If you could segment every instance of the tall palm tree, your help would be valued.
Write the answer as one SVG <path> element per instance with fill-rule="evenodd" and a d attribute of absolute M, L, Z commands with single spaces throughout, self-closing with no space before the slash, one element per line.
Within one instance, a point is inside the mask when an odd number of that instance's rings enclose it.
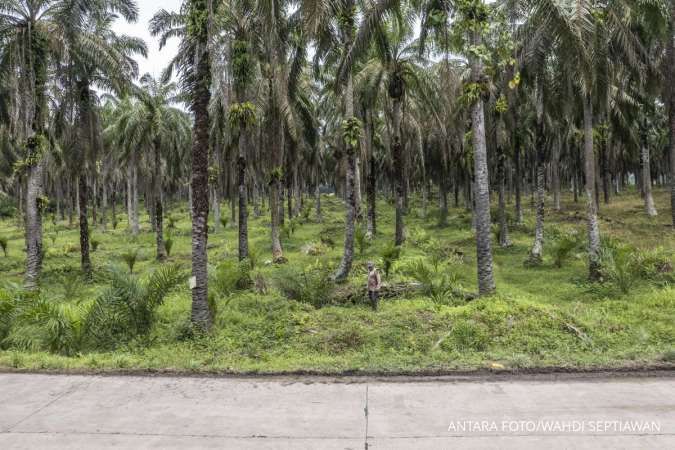
<path fill-rule="evenodd" d="M 94 2 L 62 0 L 5 0 L 0 7 L 0 42 L 4 43 L 0 56 L 3 68 L 19 74 L 20 89 L 25 98 L 21 106 L 21 117 L 27 117 L 22 134 L 25 157 L 23 165 L 27 174 L 26 203 L 26 238 L 27 250 L 25 284 L 27 288 L 35 288 L 39 278 L 42 260 L 42 230 L 40 198 L 42 194 L 43 160 L 50 147 L 46 129 L 48 113 L 47 95 L 48 73 L 49 66 L 64 58 L 70 53 L 85 50 L 85 46 L 72 47 L 73 37 L 85 32 L 86 16 L 95 11 L 119 12 L 125 19 L 133 19 L 136 14 L 136 6 L 134 1 L 98 1 Z"/>
<path fill-rule="evenodd" d="M 160 46 L 164 45 L 169 38 L 182 37 L 178 53 L 172 61 L 164 75 L 167 80 L 175 69 L 181 75 L 181 83 L 187 94 L 194 120 L 192 132 L 192 174 L 191 178 L 192 250 L 192 321 L 194 325 L 205 330 L 211 327 L 213 319 L 208 300 L 207 252 L 209 203 L 208 171 L 209 165 L 209 106 L 211 95 L 211 43 L 214 7 L 219 6 L 212 0 L 186 0 L 180 13 L 170 13 L 162 10 L 155 15 L 151 22 L 151 33 L 156 36 L 160 35 Z"/>
<path fill-rule="evenodd" d="M 85 16 L 83 25 L 69 37 L 69 58 L 72 69 L 73 88 L 76 92 L 74 106 L 77 111 L 77 141 L 75 145 L 77 154 L 75 170 L 78 176 L 78 188 L 81 260 L 81 266 L 85 276 L 90 277 L 92 271 L 89 250 L 89 228 L 87 210 L 89 199 L 89 188 L 85 169 L 94 169 L 97 158 L 97 151 L 102 147 L 96 94 L 91 90 L 94 84 L 119 92 L 123 91 L 137 73 L 137 64 L 132 56 L 138 54 L 145 55 L 147 51 L 143 40 L 118 34 L 111 30 L 116 17 L 111 11 L 123 5 L 122 13 L 127 21 L 135 21 L 137 17 L 136 5 L 133 0 L 126 0 L 122 2 L 110 2 L 106 0 L 100 4 L 98 9 Z"/>
<path fill-rule="evenodd" d="M 627 4 L 626 0 L 614 0 L 604 3 L 589 1 L 574 2 L 569 0 L 531 0 L 531 13 L 525 26 L 530 40 L 534 42 L 531 46 L 537 48 L 540 41 L 545 41 L 544 51 L 550 52 L 562 62 L 557 66 L 563 70 L 557 75 L 568 79 L 578 93 L 582 108 L 584 169 L 588 236 L 589 277 L 594 280 L 600 278 L 600 234 L 596 200 L 596 168 L 594 146 L 594 109 L 606 103 L 600 100 L 606 97 L 608 65 L 613 62 L 627 65 L 639 65 L 639 40 L 625 21 Z"/>
<path fill-rule="evenodd" d="M 183 147 L 189 145 L 191 123 L 187 114 L 173 104 L 177 101 L 176 83 L 164 83 L 160 80 L 154 79 L 149 73 L 140 78 L 140 86 L 131 91 L 135 101 L 131 102 L 128 108 L 122 108 L 121 112 L 110 125 L 105 133 L 118 138 L 118 144 L 124 148 L 126 154 L 130 154 L 140 149 L 148 151 L 152 190 L 156 238 L 156 258 L 161 261 L 167 257 L 163 237 L 163 166 L 162 161 L 177 157 Z"/>

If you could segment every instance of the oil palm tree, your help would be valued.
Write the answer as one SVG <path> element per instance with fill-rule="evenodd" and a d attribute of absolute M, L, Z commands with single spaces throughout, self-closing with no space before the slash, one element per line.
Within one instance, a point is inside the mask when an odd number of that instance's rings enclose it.
<path fill-rule="evenodd" d="M 176 83 L 163 83 L 146 73 L 140 80 L 140 86 L 132 90 L 134 101 L 130 102 L 128 108 L 123 108 L 107 130 L 107 134 L 118 137 L 118 144 L 124 149 L 124 153 L 128 155 L 139 149 L 148 151 L 153 200 L 156 238 L 156 258 L 161 261 L 167 257 L 163 237 L 163 167 L 162 160 L 168 160 L 181 153 L 181 149 L 189 144 L 191 123 L 186 113 L 174 105 L 177 99 Z"/>
<path fill-rule="evenodd" d="M 86 17 L 95 12 L 119 13 L 125 20 L 133 20 L 137 14 L 135 1 L 97 1 L 43 0 L 39 1 L 25 0 L 6 0 L 0 7 L 0 41 L 3 45 L 0 57 L 3 68 L 19 74 L 18 86 L 25 101 L 21 102 L 21 117 L 28 118 L 22 128 L 21 138 L 24 143 L 24 167 L 27 179 L 26 198 L 26 236 L 27 250 L 25 284 L 28 288 L 35 288 L 39 278 L 42 260 L 42 230 L 40 198 L 42 194 L 43 162 L 45 154 L 49 151 L 50 144 L 47 135 L 48 102 L 47 91 L 49 67 L 80 50 L 84 50 L 86 46 L 73 47 L 73 37 L 85 32 Z"/>
<path fill-rule="evenodd" d="M 639 69 L 641 52 L 639 41 L 626 22 L 626 12 L 630 6 L 623 0 L 615 0 L 604 3 L 589 1 L 574 2 L 567 0 L 532 0 L 530 14 L 524 28 L 534 55 L 541 51 L 551 53 L 562 62 L 558 65 L 562 70 L 556 76 L 569 80 L 578 94 L 582 108 L 584 169 L 588 236 L 589 277 L 594 280 L 600 278 L 600 232 L 595 198 L 596 188 L 596 170 L 594 146 L 593 125 L 595 117 L 594 108 L 603 107 L 608 85 L 608 64 L 621 64 Z"/>
<path fill-rule="evenodd" d="M 93 171 L 97 160 L 97 151 L 102 147 L 101 138 L 101 130 L 98 114 L 98 99 L 91 86 L 95 85 L 119 92 L 124 91 L 139 69 L 132 55 L 146 55 L 145 43 L 139 39 L 114 33 L 111 29 L 116 17 L 105 4 L 102 9 L 96 10 L 84 17 L 84 22 L 80 29 L 69 37 L 69 58 L 75 95 L 74 106 L 77 111 L 77 140 L 74 144 L 77 154 L 75 170 L 78 176 L 78 187 L 81 260 L 82 270 L 87 277 L 91 276 L 91 263 L 89 253 L 89 228 L 87 210 L 89 199 L 89 187 L 85 170 Z M 126 19 L 130 21 L 136 20 L 135 2 L 128 0 Z"/>
<path fill-rule="evenodd" d="M 218 5 L 214 0 L 186 0 L 180 13 L 170 13 L 162 10 L 155 15 L 151 22 L 151 35 L 160 36 L 160 46 L 164 45 L 169 38 L 176 37 L 181 38 L 179 50 L 164 75 L 167 80 L 175 69 L 179 74 L 182 86 L 188 97 L 193 118 L 192 141 L 191 211 L 192 217 L 192 321 L 194 325 L 206 330 L 210 328 L 213 318 L 208 302 L 207 251 L 209 203 L 208 171 L 209 165 L 209 106 L 211 95 L 211 62 L 213 17 L 212 13 Z"/>

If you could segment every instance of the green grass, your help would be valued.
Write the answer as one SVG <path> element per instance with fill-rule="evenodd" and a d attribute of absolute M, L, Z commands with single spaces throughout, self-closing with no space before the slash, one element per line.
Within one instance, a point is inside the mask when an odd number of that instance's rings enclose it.
<path fill-rule="evenodd" d="M 566 200 L 562 212 L 547 211 L 543 265 L 536 267 L 524 266 L 532 239 L 533 210 L 526 210 L 526 226 L 510 230 L 513 247 L 493 250 L 498 294 L 469 302 L 461 298 L 427 297 L 415 292 L 382 301 L 378 312 L 371 311 L 365 298 L 319 308 L 283 297 L 275 281 L 325 263 L 334 268 L 339 262 L 344 229 L 341 202 L 334 197 L 323 197 L 324 223 L 298 219 L 293 233 L 282 239 L 288 265 L 271 265 L 268 213 L 258 219 L 250 215 L 250 245 L 257 258 L 251 289 L 222 292 L 216 299 L 217 313 L 212 334 L 194 337 L 189 328 L 190 296 L 185 282 L 156 309 L 154 324 L 148 334 L 107 352 L 82 349 L 71 356 L 42 350 L 22 351 L 7 342 L 0 344 L 0 367 L 39 370 L 153 370 L 255 372 L 312 371 L 330 373 L 346 371 L 399 372 L 463 370 L 490 367 L 494 362 L 508 368 L 568 367 L 572 368 L 629 367 L 673 362 L 675 347 L 675 288 L 670 283 L 672 272 L 658 280 L 638 279 L 625 294 L 615 283 L 587 284 L 584 249 L 574 250 L 559 269 L 555 264 L 552 236 L 575 230 L 585 232 L 583 205 Z M 96 298 L 108 286 L 107 268 L 114 264 L 128 272 L 122 255 L 139 249 L 134 273 L 145 280 L 159 266 L 154 257 L 154 237 L 145 216 L 141 235 L 134 239 L 126 230 L 126 217 L 120 213 L 118 230 L 92 230 L 99 247 L 92 255 L 94 282 L 86 283 L 79 278 L 78 227 L 45 219 L 45 248 L 42 293 L 51 303 L 84 305 Z M 421 260 L 439 277 L 447 276 L 456 291 L 476 291 L 475 245 L 469 213 L 460 208 L 451 210 L 446 227 L 438 228 L 432 207 L 428 219 L 420 219 L 421 204 L 413 202 L 406 218 L 408 239 L 385 284 L 400 284 L 412 280 L 409 268 Z M 646 218 L 638 195 L 629 194 L 613 199 L 613 204 L 601 207 L 601 233 L 643 251 L 660 247 L 673 263 L 675 235 L 668 225 L 668 193 L 659 190 L 654 197 L 663 214 L 654 219 Z M 381 254 L 393 239 L 393 210 L 388 203 L 379 201 L 378 237 L 358 252 L 348 285 L 362 287 L 365 283 L 365 262 L 372 259 L 381 265 Z M 5 283 L 21 283 L 24 265 L 23 234 L 15 219 L 0 222 L 0 236 L 8 238 L 8 257 L 0 256 L 0 272 Z M 185 204 L 170 209 L 175 221 L 172 252 L 167 262 L 190 268 L 190 224 Z M 236 262 L 236 228 L 230 225 L 209 236 L 209 263 L 215 265 L 225 261 Z"/>

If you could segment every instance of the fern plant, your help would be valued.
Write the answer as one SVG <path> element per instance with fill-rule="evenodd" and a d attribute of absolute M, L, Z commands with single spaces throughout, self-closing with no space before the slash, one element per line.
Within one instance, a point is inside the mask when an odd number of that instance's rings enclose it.
<path fill-rule="evenodd" d="M 392 243 L 387 246 L 383 250 L 381 254 L 382 266 L 386 277 L 388 278 L 394 263 L 400 258 L 401 250 L 400 246 L 397 246 Z"/>
<path fill-rule="evenodd" d="M 185 279 L 185 274 L 177 265 L 166 265 L 156 270 L 146 281 L 142 281 L 134 276 L 112 269 L 110 276 L 110 286 L 100 294 L 91 307 L 84 322 L 84 331 L 89 343 L 100 349 L 108 349 L 127 343 L 135 337 L 147 335 L 154 322 L 155 309 L 162 304 L 166 296 Z"/>
<path fill-rule="evenodd" d="M 123 261 L 127 264 L 129 270 L 129 274 L 133 274 L 133 270 L 136 263 L 138 259 L 138 249 L 135 249 L 121 254 L 121 257 Z"/>
<path fill-rule="evenodd" d="M 553 246 L 552 251 L 554 258 L 554 263 L 556 267 L 560 268 L 569 258 L 574 250 L 578 248 L 581 244 L 580 241 L 579 234 L 575 232 L 561 234 L 556 240 Z"/>
<path fill-rule="evenodd" d="M 355 231 L 355 235 L 354 235 L 358 250 L 360 255 L 363 255 L 368 245 L 368 241 L 366 231 L 361 227 L 357 227 Z"/>
<path fill-rule="evenodd" d="M 0 325 L 0 336 L 4 333 L 3 345 L 23 350 L 36 351 L 47 351 L 69 355 L 76 353 L 80 348 L 82 341 L 82 319 L 84 306 L 68 303 L 52 302 L 41 296 L 16 299 L 14 305 L 9 305 L 6 300 L 0 303 L 0 310 L 10 310 L 9 321 L 5 320 Z"/>

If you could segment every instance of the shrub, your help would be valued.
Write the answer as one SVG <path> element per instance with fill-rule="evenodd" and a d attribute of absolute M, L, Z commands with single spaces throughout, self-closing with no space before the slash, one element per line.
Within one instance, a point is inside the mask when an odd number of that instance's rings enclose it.
<path fill-rule="evenodd" d="M 363 254 L 368 245 L 368 241 L 367 236 L 365 230 L 361 227 L 357 227 L 355 231 L 355 241 L 360 255 L 364 255 Z"/>
<path fill-rule="evenodd" d="M 10 197 L 10 196 L 0 191 L 0 218 L 10 218 L 14 216 L 16 212 L 16 207 L 13 200 Z"/>
<path fill-rule="evenodd" d="M 580 237 L 579 233 L 575 231 L 572 232 L 559 234 L 554 243 L 552 250 L 554 258 L 554 265 L 559 268 L 570 258 L 571 254 L 581 246 Z"/>
<path fill-rule="evenodd" d="M 32 351 L 47 351 L 69 355 L 76 353 L 80 347 L 82 340 L 82 318 L 84 309 L 80 306 L 71 304 L 52 302 L 40 296 L 11 297 L 6 294 L 0 298 L 0 336 L 3 346 Z"/>
<path fill-rule="evenodd" d="M 296 219 L 287 219 L 282 227 L 281 233 L 283 239 L 290 239 L 294 233 L 297 227 L 297 223 Z"/>
<path fill-rule="evenodd" d="M 245 259 L 239 262 L 230 260 L 221 262 L 216 268 L 212 276 L 211 284 L 215 293 L 219 296 L 226 296 L 237 290 L 249 289 L 254 284 L 251 275 L 252 265 L 251 260 Z"/>
<path fill-rule="evenodd" d="M 404 273 L 419 283 L 423 294 L 437 303 L 444 303 L 452 296 L 453 288 L 457 283 L 457 277 L 445 271 L 440 272 L 420 259 L 417 259 L 407 264 L 404 269 Z"/>
<path fill-rule="evenodd" d="M 84 323 L 84 330 L 89 342 L 97 348 L 106 349 L 111 349 L 126 343 L 139 336 L 147 335 L 154 322 L 154 313 L 157 307 L 161 305 L 168 294 L 185 279 L 185 275 L 179 267 L 174 265 L 167 265 L 158 269 L 144 282 L 139 281 L 136 277 L 113 270 L 110 275 L 111 283 L 109 287 L 99 295 L 89 310 Z"/>
<path fill-rule="evenodd" d="M 672 256 L 667 253 L 661 246 L 657 248 L 648 250 L 636 250 L 634 253 L 634 262 L 636 270 L 640 277 L 647 280 L 671 282 L 675 281 L 675 276 L 673 270 L 673 265 Z"/>
<path fill-rule="evenodd" d="M 95 239 L 91 239 L 90 241 L 92 250 L 94 252 L 96 252 L 98 248 L 100 243 L 99 241 Z"/>
<path fill-rule="evenodd" d="M 228 222 L 229 222 L 229 218 L 226 216 L 221 216 L 220 218 L 220 222 L 223 228 L 227 228 Z"/>
<path fill-rule="evenodd" d="M 476 322 L 472 320 L 460 321 L 454 324 L 450 333 L 451 341 L 455 350 L 460 352 L 469 351 L 482 351 L 486 349 L 489 339 L 489 334 L 485 325 Z"/>
<path fill-rule="evenodd" d="M 122 260 L 126 263 L 129 269 L 129 273 L 131 274 L 133 273 L 133 269 L 138 259 L 138 249 L 135 249 L 121 254 L 121 256 Z"/>
<path fill-rule="evenodd" d="M 309 222 L 312 209 L 311 205 L 307 204 L 302 208 L 301 215 L 303 222 Z"/>
<path fill-rule="evenodd" d="M 317 308 L 327 305 L 332 300 L 335 289 L 335 285 L 332 279 L 330 269 L 326 264 L 317 264 L 307 267 L 299 273 L 287 273 L 283 276 L 277 279 L 277 287 L 282 294 L 289 299 L 310 304 Z"/>
<path fill-rule="evenodd" d="M 612 241 L 606 240 L 601 247 L 600 256 L 601 270 L 604 278 L 608 279 L 620 289 L 622 293 L 627 294 L 638 279 L 639 273 L 634 263 L 633 250 L 630 246 Z"/>
<path fill-rule="evenodd" d="M 177 220 L 175 216 L 171 215 L 170 214 L 167 218 L 167 228 L 170 230 L 172 230 L 176 228 L 176 226 Z"/>
<path fill-rule="evenodd" d="M 78 271 L 74 270 L 68 270 L 70 271 L 65 271 L 61 277 L 61 281 L 63 292 L 63 296 L 64 300 L 71 300 L 75 298 L 81 290 L 82 286 L 82 280 Z"/>
<path fill-rule="evenodd" d="M 422 246 L 426 244 L 431 240 L 431 236 L 423 229 L 419 227 L 413 227 L 409 234 L 409 238 L 412 243 L 419 246 Z"/>
<path fill-rule="evenodd" d="M 381 253 L 382 265 L 383 269 L 386 277 L 388 278 L 394 263 L 400 258 L 401 252 L 401 248 L 392 243 L 385 247 Z"/>
<path fill-rule="evenodd" d="M 0 249 L 1 247 L 4 254 L 5 257 L 9 256 L 8 255 L 8 240 L 7 238 L 3 236 L 4 237 L 0 237 Z"/>
<path fill-rule="evenodd" d="M 164 245 L 167 256 L 170 256 L 173 246 L 174 242 L 172 237 L 170 236 L 168 236 L 164 241 Z"/>

